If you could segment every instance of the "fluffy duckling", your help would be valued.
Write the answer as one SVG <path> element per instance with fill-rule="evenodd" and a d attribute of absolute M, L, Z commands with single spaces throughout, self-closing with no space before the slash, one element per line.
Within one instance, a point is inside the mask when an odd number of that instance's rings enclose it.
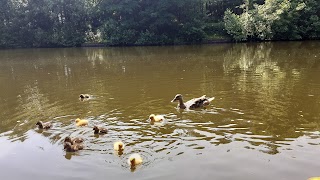
<path fill-rule="evenodd" d="M 52 124 L 49 122 L 44 123 L 41 121 L 39 121 L 35 124 L 38 125 L 39 129 L 48 129 L 52 127 Z"/>
<path fill-rule="evenodd" d="M 143 160 L 139 154 L 135 153 L 131 155 L 130 156 L 128 159 L 128 163 L 131 167 L 135 167 L 133 166 L 138 165 L 142 163 L 143 161 Z"/>
<path fill-rule="evenodd" d="M 149 117 L 149 118 L 151 121 L 152 122 L 159 122 L 164 120 L 165 119 L 164 116 L 160 115 L 151 114 Z"/>
<path fill-rule="evenodd" d="M 94 133 L 95 134 L 106 134 L 108 130 L 105 128 L 103 128 L 95 126 L 93 127 Z"/>
<path fill-rule="evenodd" d="M 198 98 L 194 98 L 190 100 L 185 103 L 183 102 L 183 98 L 181 94 L 177 94 L 173 100 L 171 102 L 179 101 L 178 108 L 183 109 L 192 109 L 201 108 L 210 104 L 210 103 L 214 98 L 215 97 L 209 98 L 205 96 L 207 95 L 204 95 Z"/>
<path fill-rule="evenodd" d="M 79 150 L 81 150 L 85 147 L 81 144 L 73 144 L 73 145 L 69 142 L 65 142 L 64 145 L 64 150 L 65 148 L 67 152 L 75 152 Z"/>
<path fill-rule="evenodd" d="M 77 118 L 75 121 L 77 126 L 84 126 L 88 125 L 88 120 L 84 120 L 84 119 Z"/>
<path fill-rule="evenodd" d="M 307 180 L 320 180 L 320 177 L 312 177 Z"/>
<path fill-rule="evenodd" d="M 84 139 L 82 138 L 77 137 L 72 139 L 68 136 L 68 137 L 65 138 L 64 142 L 67 143 L 65 142 L 70 142 L 72 146 L 73 145 L 76 144 L 83 143 Z"/>
<path fill-rule="evenodd" d="M 120 141 L 118 141 L 114 143 L 114 150 L 119 151 L 125 150 L 124 149 L 124 143 Z"/>
<path fill-rule="evenodd" d="M 88 94 L 80 94 L 79 98 L 80 96 L 80 99 L 86 99 L 90 98 L 90 95 Z"/>

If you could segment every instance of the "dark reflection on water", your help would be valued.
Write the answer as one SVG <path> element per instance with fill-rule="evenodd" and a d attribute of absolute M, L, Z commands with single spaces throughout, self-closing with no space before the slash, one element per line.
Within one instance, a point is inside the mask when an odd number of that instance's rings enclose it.
<path fill-rule="evenodd" d="M 89 179 L 93 177 L 101 178 L 106 177 L 124 179 L 130 176 L 134 179 L 206 179 L 214 177 L 218 179 L 236 178 L 243 179 L 306 179 L 310 176 L 319 175 L 320 115 L 320 42 L 293 42 L 209 45 L 194 46 L 149 47 L 103 48 L 38 49 L 0 50 L 0 109 L 0 142 L 4 147 L 0 152 L 0 166 L 4 170 L 0 178 L 19 179 L 23 178 L 70 179 Z M 200 96 L 204 94 L 215 97 L 213 104 L 204 109 L 194 110 L 176 110 L 176 104 L 169 101 L 178 93 L 183 94 L 185 100 Z M 63 139 L 67 136 L 85 138 L 85 150 L 74 153 L 63 152 Z M 144 160 L 142 165 L 130 170 L 127 159 L 131 153 L 140 153 Z M 38 130 L 34 124 L 40 120 L 45 122 L 52 121 L 54 128 L 47 130 Z M 152 123 L 148 120 L 149 114 L 161 114 L 165 116 L 166 121 L 159 123 Z M 126 145 L 126 149 L 121 153 L 113 151 L 113 141 L 122 140 Z M 108 127 L 108 135 L 94 135 L 92 128 L 95 125 Z M 76 127 L 74 122 L 77 117 L 89 120 L 89 127 Z M 93 95 L 89 100 L 80 101 L 79 96 L 82 92 Z M 51 172 L 43 172 L 50 167 Z M 42 171 L 33 176 L 36 170 Z"/>

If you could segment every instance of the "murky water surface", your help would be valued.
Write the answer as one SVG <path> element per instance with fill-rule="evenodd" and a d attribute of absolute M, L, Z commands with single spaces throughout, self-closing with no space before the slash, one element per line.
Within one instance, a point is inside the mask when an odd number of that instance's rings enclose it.
<path fill-rule="evenodd" d="M 18 180 L 23 179 L 84 179 L 196 179 L 200 180 L 217 179 L 269 180 L 274 179 L 302 180 L 312 176 L 320 176 L 320 42 L 289 42 L 242 44 L 222 44 L 193 46 L 92 48 L 0 50 L 0 179 Z M 177 93 L 183 94 L 184 101 L 204 95 L 216 98 L 206 109 L 189 110 L 176 110 L 177 104 L 170 102 Z M 66 153 L 63 149 L 63 141 L 66 136 L 85 138 L 85 149 L 75 153 Z M 127 163 L 127 158 L 134 152 L 140 153 L 145 161 L 133 171 Z M 120 155 L 113 151 L 113 141 L 122 140 L 126 145 L 125 151 Z M 35 125 L 38 120 L 53 122 L 53 129 L 40 131 Z M 151 113 L 165 115 L 166 121 L 154 124 L 149 122 L 148 118 Z M 110 131 L 105 135 L 94 135 L 92 129 L 94 125 L 106 127 Z M 74 122 L 76 118 L 89 119 L 89 127 L 76 127 Z M 87 101 L 79 101 L 78 96 L 82 93 L 87 93 L 93 96 Z"/>

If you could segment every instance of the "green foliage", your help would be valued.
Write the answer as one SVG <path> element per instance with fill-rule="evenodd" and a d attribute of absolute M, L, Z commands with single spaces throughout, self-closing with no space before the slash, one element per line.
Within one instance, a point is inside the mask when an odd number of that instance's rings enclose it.
<path fill-rule="evenodd" d="M 316 0 L 235 0 L 231 1 L 219 0 L 103 0 L 25 0 L 21 1 L 13 0 L 0 0 L 0 48 L 17 47 L 36 47 L 79 46 L 85 42 L 101 42 L 111 45 L 156 45 L 190 43 L 197 43 L 217 37 L 222 38 L 232 38 L 237 41 L 268 40 L 320 39 L 320 1 Z"/>
<path fill-rule="evenodd" d="M 266 0 L 264 4 L 255 4 L 252 9 L 249 9 L 249 3 L 245 3 L 241 6 L 244 10 L 240 15 L 236 15 L 229 10 L 225 12 L 224 22 L 228 33 L 237 41 L 242 40 L 289 40 L 312 39 L 317 39 L 320 37 L 318 16 L 320 9 L 320 3 L 314 0 L 305 1 L 299 0 Z"/>
<path fill-rule="evenodd" d="M 239 15 L 237 15 L 231 12 L 231 10 L 227 9 L 224 16 L 225 28 L 230 35 L 237 41 L 243 41 L 247 39 L 247 37 L 243 30 L 244 28 Z"/>

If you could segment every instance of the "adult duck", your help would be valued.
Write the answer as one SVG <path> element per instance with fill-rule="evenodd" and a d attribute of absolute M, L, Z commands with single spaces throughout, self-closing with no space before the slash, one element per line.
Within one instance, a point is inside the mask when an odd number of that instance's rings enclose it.
<path fill-rule="evenodd" d="M 210 104 L 210 103 L 214 98 L 215 97 L 209 98 L 205 96 L 207 95 L 204 95 L 198 98 L 194 98 L 184 103 L 183 100 L 183 98 L 181 94 L 177 94 L 171 102 L 174 102 L 179 101 L 177 108 L 184 109 L 192 109 L 201 108 Z"/>

